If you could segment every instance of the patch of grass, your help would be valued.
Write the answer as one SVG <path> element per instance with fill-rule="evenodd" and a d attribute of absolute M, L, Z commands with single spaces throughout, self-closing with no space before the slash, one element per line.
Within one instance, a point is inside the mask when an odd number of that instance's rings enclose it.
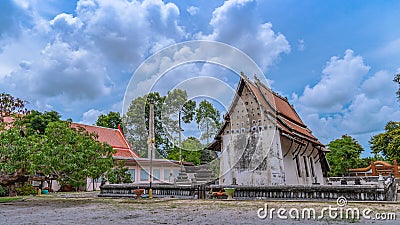
<path fill-rule="evenodd" d="M 22 197 L 0 197 L 0 203 L 10 202 L 22 199 Z"/>

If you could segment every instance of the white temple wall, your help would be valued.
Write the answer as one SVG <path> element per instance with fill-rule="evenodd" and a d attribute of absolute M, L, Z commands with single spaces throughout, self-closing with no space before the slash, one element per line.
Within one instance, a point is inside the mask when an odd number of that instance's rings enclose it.
<path fill-rule="evenodd" d="M 220 184 L 227 185 L 235 183 L 239 185 L 253 185 L 257 186 L 266 185 L 273 185 L 284 184 L 285 176 L 279 134 L 274 132 L 276 131 L 271 129 L 269 130 L 262 130 L 254 133 L 240 134 L 226 134 L 222 136 L 222 151 L 220 165 L 221 173 Z"/>

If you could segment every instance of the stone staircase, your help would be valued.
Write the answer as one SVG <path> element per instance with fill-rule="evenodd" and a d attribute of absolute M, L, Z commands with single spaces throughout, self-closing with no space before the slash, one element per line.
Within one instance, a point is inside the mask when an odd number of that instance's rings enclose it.
<path fill-rule="evenodd" d="M 207 183 L 210 183 L 215 180 L 214 174 L 213 173 L 210 167 L 210 165 L 206 164 L 198 166 L 182 166 L 181 170 L 178 175 L 178 176 L 175 180 L 175 184 L 179 186 L 195 185 L 199 185 Z"/>

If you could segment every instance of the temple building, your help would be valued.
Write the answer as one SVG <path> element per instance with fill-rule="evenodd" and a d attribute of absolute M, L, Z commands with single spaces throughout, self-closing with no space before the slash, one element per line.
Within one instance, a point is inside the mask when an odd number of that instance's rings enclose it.
<path fill-rule="evenodd" d="M 224 186 L 233 184 L 257 186 L 267 185 L 324 184 L 324 178 L 329 170 L 329 166 L 325 154 L 328 150 L 318 140 L 306 126 L 287 99 L 280 96 L 265 85 L 255 76 L 254 82 L 242 74 L 237 90 L 229 109 L 224 118 L 224 123 L 213 141 L 207 148 L 220 152 L 220 175 L 219 183 Z"/>

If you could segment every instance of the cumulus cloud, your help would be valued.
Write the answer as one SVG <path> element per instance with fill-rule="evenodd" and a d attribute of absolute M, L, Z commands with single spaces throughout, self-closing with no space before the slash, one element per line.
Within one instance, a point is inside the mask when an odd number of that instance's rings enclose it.
<path fill-rule="evenodd" d="M 290 52 L 290 46 L 284 35 L 273 31 L 271 23 L 261 23 L 255 11 L 256 7 L 256 2 L 252 0 L 229 0 L 224 2 L 224 4 L 214 10 L 210 25 L 213 31 L 209 34 L 198 33 L 197 38 L 220 41 L 230 44 L 242 50 L 255 60 L 258 64 L 261 67 L 265 70 L 274 63 L 281 54 Z"/>
<path fill-rule="evenodd" d="M 321 80 L 315 86 L 311 87 L 307 86 L 301 96 L 293 95 L 293 101 L 303 118 L 305 122 L 323 142 L 327 143 L 336 137 L 347 134 L 362 138 L 365 144 L 370 136 L 382 130 L 388 121 L 400 119 L 400 111 L 397 104 L 395 95 L 396 89 L 396 84 L 392 81 L 393 77 L 391 72 L 385 71 L 378 71 L 372 75 L 368 75 L 369 67 L 365 65 L 361 56 L 354 56 L 354 51 L 346 50 L 344 58 L 332 57 L 322 72 Z"/>
<path fill-rule="evenodd" d="M 129 79 L 129 77 L 120 77 L 132 72 L 135 67 L 149 54 L 186 37 L 186 33 L 178 23 L 178 18 L 180 14 L 178 7 L 172 3 L 165 3 L 160 0 L 128 1 L 82 0 L 77 2 L 75 14 L 61 13 L 46 21 L 36 10 L 36 2 L 24 1 L 16 1 L 16 5 L 12 4 L 17 10 L 26 10 L 25 14 L 34 15 L 34 22 L 15 25 L 12 26 L 21 29 L 20 36 L 16 39 L 1 45 L 0 60 L 0 86 L 10 93 L 22 93 L 42 100 L 42 105 L 56 99 L 61 104 L 68 104 L 72 101 L 80 101 L 95 100 L 109 95 L 113 92 L 116 82 Z"/>
<path fill-rule="evenodd" d="M 4 83 L 18 84 L 18 89 L 24 92 L 29 92 L 37 96 L 53 97 L 62 96 L 69 100 L 90 99 L 94 99 L 100 96 L 110 94 L 110 86 L 108 82 L 107 72 L 96 64 L 96 56 L 85 50 L 81 49 L 71 49 L 71 46 L 64 42 L 56 42 L 48 45 L 42 52 L 41 57 L 38 61 L 29 62 L 23 61 L 20 65 L 20 69 L 13 71 L 10 75 L 5 78 Z"/>
<path fill-rule="evenodd" d="M 81 119 L 82 120 L 78 122 L 80 123 L 90 125 L 91 125 L 95 124 L 97 120 L 99 115 L 104 114 L 106 114 L 102 111 L 100 111 L 96 109 L 91 109 L 83 113 L 83 115 Z"/>
<path fill-rule="evenodd" d="M 357 92 L 357 90 L 363 78 L 369 71 L 370 67 L 364 64 L 362 56 L 354 56 L 354 52 L 351 50 L 346 50 L 344 57 L 340 58 L 335 56 L 331 58 L 322 72 L 322 76 L 320 81 L 312 87 L 306 86 L 302 96 L 298 99 L 302 105 L 306 105 L 308 108 L 318 110 L 318 112 L 336 112 L 341 110 L 343 105 L 349 102 Z"/>
<path fill-rule="evenodd" d="M 54 28 L 60 30 L 60 31 L 69 32 L 79 29 L 83 24 L 78 17 L 73 17 L 73 15 L 69 14 L 62 13 L 62 14 L 57 15 L 54 19 L 49 22 Z"/>
<path fill-rule="evenodd" d="M 193 6 L 189 6 L 187 9 L 187 12 L 192 16 L 196 15 L 201 10 L 197 7 Z"/>
<path fill-rule="evenodd" d="M 142 60 L 145 53 L 149 50 L 153 52 L 182 39 L 185 35 L 183 28 L 178 25 L 178 19 L 180 12 L 177 6 L 172 3 L 165 3 L 160 0 L 153 1 L 147 0 L 142 2 L 136 1 L 103 1 L 97 1 L 97 6 L 90 5 L 89 10 L 87 4 L 78 4 L 77 12 L 79 17 L 85 18 L 87 28 L 86 31 L 98 48 L 113 61 L 121 60 L 131 63 L 136 60 Z"/>

